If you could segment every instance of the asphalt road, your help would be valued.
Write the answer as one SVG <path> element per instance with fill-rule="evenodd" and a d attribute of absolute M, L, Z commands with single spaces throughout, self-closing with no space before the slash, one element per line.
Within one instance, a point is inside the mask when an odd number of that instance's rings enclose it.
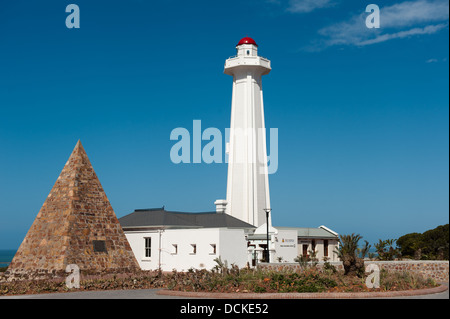
<path fill-rule="evenodd" d="M 60 293 L 39 294 L 33 295 L 26 295 L 10 296 L 0 297 L 0 300 L 5 299 L 186 299 L 183 297 L 176 297 L 160 295 L 156 294 L 159 289 L 143 289 L 141 290 L 119 290 L 97 291 L 84 291 L 80 292 Z"/>

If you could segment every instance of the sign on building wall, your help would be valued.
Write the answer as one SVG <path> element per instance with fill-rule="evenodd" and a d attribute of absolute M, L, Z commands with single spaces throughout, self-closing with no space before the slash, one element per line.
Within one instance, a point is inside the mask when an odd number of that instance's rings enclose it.
<path fill-rule="evenodd" d="M 296 240 L 291 238 L 281 238 L 280 247 L 283 248 L 296 248 Z"/>

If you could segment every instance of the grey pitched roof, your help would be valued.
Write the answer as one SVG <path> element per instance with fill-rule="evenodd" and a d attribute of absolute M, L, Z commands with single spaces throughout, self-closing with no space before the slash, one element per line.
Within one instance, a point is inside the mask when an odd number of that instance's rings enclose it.
<path fill-rule="evenodd" d="M 311 238 L 337 238 L 339 237 L 322 228 L 315 228 L 295 227 L 274 227 L 281 230 L 295 230 L 297 231 L 297 235 L 298 237 Z"/>
<path fill-rule="evenodd" d="M 297 231 L 297 237 L 301 239 L 338 239 L 338 236 L 324 229 L 320 228 L 311 228 L 289 227 L 280 227 L 274 226 L 275 229 L 280 230 L 290 230 Z M 266 234 L 252 234 L 247 236 L 251 240 L 266 240 L 267 236 Z"/>
<path fill-rule="evenodd" d="M 243 229 L 256 228 L 252 225 L 244 222 L 230 215 L 223 213 L 210 212 L 200 213 L 173 212 L 167 211 L 163 208 L 156 208 L 154 209 L 149 209 L 135 210 L 134 212 L 119 219 L 120 223 L 123 229 L 142 228 L 156 228 L 160 227 L 169 228 L 245 228 Z"/>
<path fill-rule="evenodd" d="M 297 232 L 298 237 L 303 238 L 323 238 L 336 239 L 339 237 L 334 234 L 322 228 L 310 228 L 288 227 L 275 227 L 276 229 L 283 230 L 296 230 Z"/>

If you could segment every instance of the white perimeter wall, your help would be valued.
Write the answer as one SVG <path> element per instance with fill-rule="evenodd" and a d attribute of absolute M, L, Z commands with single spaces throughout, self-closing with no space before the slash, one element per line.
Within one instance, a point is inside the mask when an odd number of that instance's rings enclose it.
<path fill-rule="evenodd" d="M 240 229 L 213 228 L 211 229 L 176 229 L 160 231 L 125 232 L 127 238 L 138 262 L 143 270 L 153 270 L 158 269 L 160 264 L 162 271 L 171 271 L 175 269 L 178 271 L 186 271 L 191 268 L 200 269 L 211 269 L 216 265 L 215 258 L 221 257 L 222 261 L 227 261 L 230 266 L 233 262 L 241 268 L 246 266 L 247 260 L 247 245 L 245 238 L 244 230 Z M 145 238 L 151 238 L 151 257 L 145 257 Z M 216 245 L 216 251 L 214 254 L 214 249 L 212 245 Z M 195 254 L 194 249 L 193 245 L 197 245 Z M 175 250 L 175 245 L 177 245 L 177 253 Z"/>

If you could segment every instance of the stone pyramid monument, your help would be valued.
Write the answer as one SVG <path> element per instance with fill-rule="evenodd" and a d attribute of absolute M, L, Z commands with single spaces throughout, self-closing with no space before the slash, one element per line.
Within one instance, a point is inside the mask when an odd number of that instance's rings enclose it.
<path fill-rule="evenodd" d="M 8 273 L 32 276 L 39 274 L 64 273 L 68 264 L 76 264 L 82 272 L 102 273 L 125 272 L 139 269 L 138 264 L 110 203 L 80 141 L 79 140 L 69 159 L 56 182 L 8 268 Z"/>

